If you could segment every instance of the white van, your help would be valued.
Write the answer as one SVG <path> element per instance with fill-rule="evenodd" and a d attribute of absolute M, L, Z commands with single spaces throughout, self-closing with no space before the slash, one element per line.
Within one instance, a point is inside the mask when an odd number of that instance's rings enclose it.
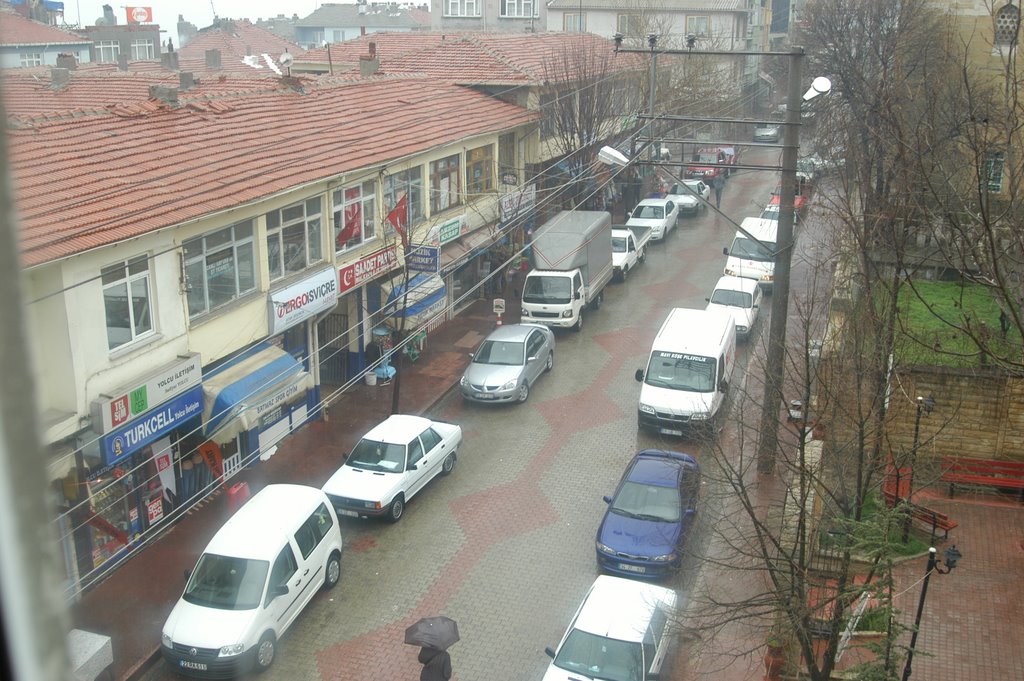
<path fill-rule="evenodd" d="M 722 250 L 728 258 L 723 273 L 728 276 L 736 276 L 755 280 L 769 292 L 774 282 L 774 273 L 778 222 L 774 220 L 755 218 L 745 218 L 740 225 L 747 233 L 737 231 L 731 246 Z M 748 234 L 754 236 L 752 240 Z"/>
<path fill-rule="evenodd" d="M 676 595 L 671 589 L 622 578 L 604 575 L 598 576 L 582 602 L 556 650 L 546 647 L 545 652 L 553 658 L 542 681 L 568 681 L 574 679 L 622 679 L 649 681 L 667 677 L 666 670 L 671 665 L 675 636 L 669 623 L 676 615 Z"/>
<path fill-rule="evenodd" d="M 265 487 L 240 508 L 212 538 L 188 579 L 184 592 L 163 625 L 161 647 L 163 658 L 180 673 L 221 678 L 242 673 L 255 667 L 259 671 L 269 668 L 274 659 L 277 642 L 320 588 L 333 588 L 341 575 L 342 537 L 334 509 L 323 490 L 300 485 L 278 484 Z"/>
<path fill-rule="evenodd" d="M 717 282 L 710 297 L 706 299 L 709 309 L 716 308 L 725 310 L 731 313 L 734 319 L 738 337 L 744 338 L 749 335 L 757 322 L 762 299 L 762 294 L 759 285 L 754 280 L 731 276 L 723 276 Z"/>
<path fill-rule="evenodd" d="M 687 428 L 713 427 L 725 400 L 735 365 L 736 329 L 732 314 L 722 309 L 696 309 L 674 308 L 669 314 L 654 340 L 646 370 L 638 368 L 635 378 L 642 383 L 638 409 L 638 426 L 652 428 L 662 434 L 682 436 Z"/>

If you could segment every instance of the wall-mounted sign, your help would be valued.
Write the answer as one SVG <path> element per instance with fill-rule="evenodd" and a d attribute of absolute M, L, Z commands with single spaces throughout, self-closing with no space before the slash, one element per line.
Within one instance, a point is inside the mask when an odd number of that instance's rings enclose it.
<path fill-rule="evenodd" d="M 409 271 L 416 272 L 437 273 L 439 269 L 440 253 L 440 248 L 435 246 L 416 245 L 406 257 L 406 263 Z"/>
<path fill-rule="evenodd" d="M 101 438 L 101 447 L 104 465 L 114 464 L 135 451 L 167 434 L 182 423 L 202 413 L 203 394 L 201 385 L 197 385 L 186 392 L 164 403 Z"/>
<path fill-rule="evenodd" d="M 525 213 L 533 209 L 536 201 L 536 185 L 532 184 L 526 186 L 519 190 L 510 192 L 501 196 L 499 201 L 502 220 L 508 220 Z"/>
<path fill-rule="evenodd" d="M 269 298 L 270 335 L 275 335 L 290 327 L 334 306 L 339 296 L 338 280 L 335 276 L 333 267 L 316 273 L 279 291 L 271 291 Z"/>
<path fill-rule="evenodd" d="M 501 184 L 506 185 L 513 186 L 518 185 L 518 173 L 509 171 L 501 173 Z"/>
<path fill-rule="evenodd" d="M 90 404 L 93 430 L 99 434 L 104 434 L 138 416 L 148 411 L 152 405 L 157 405 L 201 383 L 201 362 L 199 353 L 189 353 L 151 373 L 126 387 L 113 391 L 110 395 L 102 394 Z"/>
<path fill-rule="evenodd" d="M 461 215 L 460 217 L 442 224 L 439 230 L 439 244 L 441 245 L 453 241 L 461 236 L 463 221 Z"/>
<path fill-rule="evenodd" d="M 353 263 L 340 267 L 338 271 L 339 287 L 339 294 L 344 293 L 374 278 L 391 270 L 396 266 L 398 261 L 396 248 L 393 244 Z"/>

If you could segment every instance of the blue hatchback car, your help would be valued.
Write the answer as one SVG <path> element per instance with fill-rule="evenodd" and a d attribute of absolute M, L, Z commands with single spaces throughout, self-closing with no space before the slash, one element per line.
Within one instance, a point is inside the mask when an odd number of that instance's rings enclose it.
<path fill-rule="evenodd" d="M 596 551 L 598 566 L 604 571 L 630 577 L 662 578 L 681 565 L 683 545 L 695 517 L 701 478 L 700 468 L 693 456 L 677 452 L 649 449 L 640 452 L 631 460 L 613 496 L 604 498 L 608 508 L 597 532 Z"/>

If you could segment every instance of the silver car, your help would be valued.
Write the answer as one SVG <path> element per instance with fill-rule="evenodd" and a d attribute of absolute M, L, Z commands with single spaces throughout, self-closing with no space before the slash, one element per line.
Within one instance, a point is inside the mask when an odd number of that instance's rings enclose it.
<path fill-rule="evenodd" d="M 525 402 L 529 396 L 530 388 L 543 372 L 550 371 L 553 366 L 555 341 L 553 331 L 546 326 L 538 324 L 513 324 L 496 328 L 481 344 L 475 353 L 471 353 L 472 361 L 459 382 L 463 397 L 468 400 L 483 402 Z"/>

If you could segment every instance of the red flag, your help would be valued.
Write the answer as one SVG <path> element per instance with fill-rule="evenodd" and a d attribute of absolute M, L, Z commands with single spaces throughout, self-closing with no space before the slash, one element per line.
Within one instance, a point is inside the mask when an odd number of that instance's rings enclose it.
<path fill-rule="evenodd" d="M 362 223 L 361 204 L 357 202 L 346 205 L 343 210 L 342 218 L 343 222 L 336 238 L 336 245 L 339 249 L 344 247 L 347 242 L 362 235 Z"/>
<path fill-rule="evenodd" d="M 402 241 L 403 245 L 407 244 L 408 210 L 408 194 L 406 192 L 386 217 L 386 222 L 390 223 L 399 234 Z"/>

